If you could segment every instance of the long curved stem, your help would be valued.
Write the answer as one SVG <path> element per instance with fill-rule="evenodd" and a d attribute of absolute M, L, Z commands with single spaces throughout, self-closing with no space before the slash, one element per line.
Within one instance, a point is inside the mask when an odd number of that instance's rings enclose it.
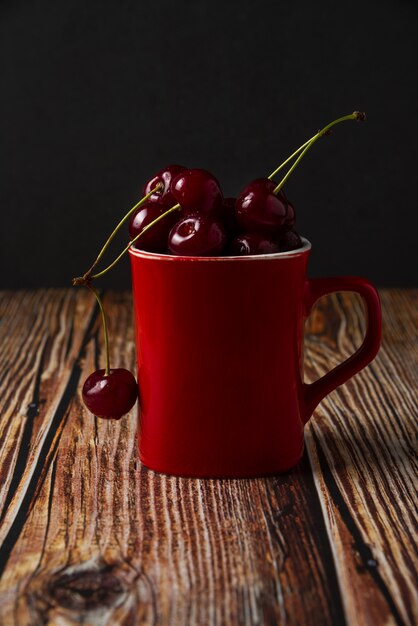
<path fill-rule="evenodd" d="M 91 284 L 87 284 L 87 287 L 92 291 L 95 296 L 99 306 L 101 312 L 102 318 L 105 345 L 106 359 L 105 375 L 108 376 L 110 372 L 109 344 L 108 334 L 107 323 L 106 317 L 101 299 L 97 291 Z"/>
<path fill-rule="evenodd" d="M 136 241 L 146 232 L 161 220 L 168 215 L 179 209 L 180 209 L 180 205 L 176 204 L 168 210 L 160 215 L 154 220 L 144 227 L 138 235 L 133 239 L 129 243 L 113 262 L 103 270 L 100 272 L 89 277 L 91 280 L 99 278 L 105 274 L 116 265 L 123 256 Z"/>
<path fill-rule="evenodd" d="M 277 194 L 283 186 L 293 171 L 297 166 L 306 153 L 319 138 L 328 133 L 328 132 L 332 127 L 341 122 L 351 120 L 364 121 L 366 116 L 363 112 L 356 111 L 351 114 L 346 115 L 335 120 L 327 125 L 323 128 L 305 144 L 303 149 L 299 156 L 279 183 L 272 193 Z M 288 160 L 290 160 L 290 156 Z"/>
<path fill-rule="evenodd" d="M 94 262 L 86 274 L 86 275 L 90 275 L 93 270 L 96 266 L 102 257 L 109 245 L 112 241 L 119 230 L 129 217 L 149 199 L 151 195 L 152 195 L 161 189 L 162 185 L 159 183 L 147 194 L 140 199 L 125 215 L 117 225 L 108 238 L 98 255 Z"/>

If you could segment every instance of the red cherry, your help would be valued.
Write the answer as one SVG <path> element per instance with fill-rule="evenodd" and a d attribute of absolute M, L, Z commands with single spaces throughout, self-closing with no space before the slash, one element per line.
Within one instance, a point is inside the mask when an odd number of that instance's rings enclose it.
<path fill-rule="evenodd" d="M 252 255 L 276 253 L 280 251 L 277 243 L 271 239 L 268 238 L 264 235 L 257 233 L 242 234 L 234 238 L 230 244 L 229 251 L 230 255 Z"/>
<path fill-rule="evenodd" d="M 288 199 L 285 193 L 283 187 L 279 192 L 286 204 L 287 210 L 284 228 L 284 230 L 289 230 L 293 228 L 295 224 L 296 219 L 296 215 L 294 205 Z"/>
<path fill-rule="evenodd" d="M 290 251 L 302 247 L 303 243 L 298 233 L 294 230 L 290 230 L 280 235 L 279 242 L 280 252 Z"/>
<path fill-rule="evenodd" d="M 188 169 L 179 174 L 172 182 L 172 193 L 177 203 L 179 203 L 186 214 L 191 214 L 196 212 L 200 212 L 204 214 L 214 214 L 222 208 L 223 198 L 219 183 L 215 177 L 207 171 L 202 169 Z"/>
<path fill-rule="evenodd" d="M 96 416 L 107 419 L 120 419 L 124 414 L 128 413 L 135 403 L 138 396 L 138 390 L 136 381 L 132 373 L 122 368 L 110 369 L 108 376 L 103 368 L 92 373 L 86 380 L 83 386 L 82 393 L 83 400 L 88 409 Z"/>
<path fill-rule="evenodd" d="M 250 232 L 258 232 L 263 234 L 272 235 L 278 234 L 286 228 L 287 204 L 285 197 L 281 190 L 276 196 L 273 192 L 275 188 L 275 183 L 266 178 L 262 178 L 254 181 L 245 188 L 236 201 L 236 213 L 238 222 L 243 229 Z"/>
<path fill-rule="evenodd" d="M 177 202 L 172 194 L 172 180 L 179 175 L 183 171 L 187 169 L 183 166 L 177 165 L 170 165 L 157 173 L 146 183 L 143 189 L 143 195 L 148 194 L 159 183 L 163 185 L 163 189 L 160 192 L 152 194 L 149 199 L 152 202 L 158 201 L 163 201 L 164 205 L 168 208 L 175 205 Z"/>
<path fill-rule="evenodd" d="M 286 229 L 290 229 L 289 230 L 293 228 L 295 224 L 296 218 L 294 206 L 291 202 L 287 200 L 287 213 L 286 217 L 285 224 Z"/>
<path fill-rule="evenodd" d="M 168 215 L 147 230 L 138 240 L 134 245 L 136 248 L 153 252 L 163 252 L 166 250 L 168 237 L 171 229 L 178 219 L 178 215 L 175 212 Z M 147 202 L 140 207 L 131 217 L 129 225 L 129 234 L 131 239 L 134 239 L 142 230 L 146 226 L 156 219 L 167 210 L 167 206 L 161 200 L 153 202 Z"/>
<path fill-rule="evenodd" d="M 214 256 L 220 254 L 224 248 L 226 243 L 226 232 L 222 223 L 211 219 L 205 216 L 196 214 L 197 215 L 189 215 L 179 221 L 172 229 L 169 235 L 168 242 L 169 248 L 172 253 L 176 255 L 187 256 Z"/>

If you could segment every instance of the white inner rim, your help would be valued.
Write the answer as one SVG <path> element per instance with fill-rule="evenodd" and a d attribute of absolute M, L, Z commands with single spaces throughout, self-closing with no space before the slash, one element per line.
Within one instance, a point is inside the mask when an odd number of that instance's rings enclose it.
<path fill-rule="evenodd" d="M 311 243 L 306 238 L 302 237 L 303 246 L 294 250 L 290 251 L 267 254 L 251 255 L 225 256 L 181 256 L 177 255 L 156 253 L 139 250 L 133 247 L 129 247 L 130 254 L 143 258 L 158 258 L 166 260 L 181 261 L 179 260 L 192 261 L 219 261 L 238 260 L 242 261 L 251 260 L 260 260 L 281 258 L 285 258 L 293 256 L 297 256 L 305 253 L 311 249 Z"/>

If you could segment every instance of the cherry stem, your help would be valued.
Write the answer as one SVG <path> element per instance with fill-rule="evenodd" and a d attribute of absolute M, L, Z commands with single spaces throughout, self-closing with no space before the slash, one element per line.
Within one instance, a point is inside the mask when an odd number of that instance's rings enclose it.
<path fill-rule="evenodd" d="M 293 171 L 295 169 L 306 153 L 319 138 L 328 133 L 333 126 L 341 122 L 351 120 L 360 121 L 364 121 L 366 117 L 365 113 L 356 111 L 351 114 L 339 118 L 330 123 L 323 128 L 307 142 L 302 146 L 277 169 L 273 174 L 280 170 L 291 158 L 301 151 L 300 154 L 281 181 L 274 189 L 273 193 L 277 194 L 283 186 Z"/>
<path fill-rule="evenodd" d="M 135 236 L 113 262 L 103 270 L 96 274 L 89 276 L 88 279 L 90 281 L 99 278 L 105 274 L 114 267 L 129 249 L 141 236 L 151 228 L 165 217 L 170 214 L 180 209 L 180 204 L 176 204 L 168 210 L 159 216 L 154 220 L 144 227 L 139 234 Z"/>
<path fill-rule="evenodd" d="M 90 268 L 86 273 L 85 276 L 89 276 L 100 260 L 117 233 L 128 218 L 150 198 L 150 196 L 159 191 L 162 190 L 163 186 L 162 183 L 158 183 L 152 190 L 138 201 L 127 213 L 121 220 L 117 225 L 105 243 L 98 255 L 96 259 Z"/>
<path fill-rule="evenodd" d="M 105 375 L 108 376 L 110 373 L 109 345 L 107 323 L 106 318 L 102 302 L 98 292 L 89 282 L 85 285 L 92 291 L 95 296 L 99 306 L 101 312 L 102 318 L 105 345 L 106 359 Z"/>
<path fill-rule="evenodd" d="M 301 146 L 282 163 L 268 176 L 268 179 L 273 179 L 280 170 L 290 161 L 306 147 L 306 146 L 317 136 L 315 135 L 312 137 Z"/>

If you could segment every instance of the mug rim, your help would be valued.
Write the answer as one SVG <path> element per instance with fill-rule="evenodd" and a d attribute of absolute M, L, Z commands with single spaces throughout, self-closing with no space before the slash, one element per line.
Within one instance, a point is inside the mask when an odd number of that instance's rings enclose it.
<path fill-rule="evenodd" d="M 311 250 L 312 246 L 309 240 L 304 237 L 300 237 L 303 243 L 303 246 L 291 251 L 280 252 L 268 254 L 250 255 L 222 256 L 185 256 L 150 252 L 131 247 L 129 249 L 129 253 L 135 257 L 147 259 L 156 259 L 170 261 L 209 261 L 211 262 L 216 261 L 220 262 L 231 261 L 269 260 L 278 259 L 283 259 L 291 257 L 297 257 L 307 253 Z"/>

